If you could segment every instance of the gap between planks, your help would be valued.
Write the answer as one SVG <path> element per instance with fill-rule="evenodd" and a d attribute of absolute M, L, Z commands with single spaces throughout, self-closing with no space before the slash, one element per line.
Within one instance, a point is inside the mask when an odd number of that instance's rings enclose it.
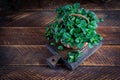
<path fill-rule="evenodd" d="M 42 26 L 42 27 L 37 26 L 39 27 L 25 27 L 27 26 L 23 27 L 18 27 L 20 26 L 14 27 L 2 27 L 4 26 L 0 27 L 0 28 L 4 29 L 8 28 L 9 30 L 9 28 L 13 29 L 17 29 L 28 28 L 29 29 L 36 28 L 34 29 L 39 28 L 43 29 L 47 28 Z M 98 28 L 116 28 L 120 29 L 120 26 L 98 26 Z"/>
<path fill-rule="evenodd" d="M 8 47 L 6 46 L 10 47 L 8 46 L 15 47 L 28 47 L 26 46 L 33 47 L 46 47 L 46 44 L 40 45 L 24 45 L 26 44 L 22 45 L 15 45 L 3 44 L 4 45 L 0 45 L 1 46 L 3 46 Z M 114 47 L 118 47 L 119 49 L 120 45 L 118 44 L 111 45 L 109 44 L 104 44 L 101 46 L 106 47 L 110 46 Z"/>
<path fill-rule="evenodd" d="M 23 10 L 25 9 L 20 9 L 20 12 L 27 12 L 40 11 L 55 11 L 55 9 L 41 9 L 37 8 L 39 9 L 27 9 Z M 106 11 L 115 11 L 120 10 L 119 8 L 117 9 L 89 9 L 87 10 L 99 11 L 105 10 Z"/>
<path fill-rule="evenodd" d="M 89 64 L 85 65 L 87 64 L 80 64 L 79 67 L 81 66 L 82 67 L 120 67 L 120 65 L 116 65 L 104 64 L 106 65 L 102 64 L 91 64 L 93 65 Z M 7 65 L 3 65 L 6 66 L 48 66 L 48 64 L 9 64 Z M 65 66 L 64 63 L 62 64 L 57 64 L 56 67 L 61 66 Z"/>

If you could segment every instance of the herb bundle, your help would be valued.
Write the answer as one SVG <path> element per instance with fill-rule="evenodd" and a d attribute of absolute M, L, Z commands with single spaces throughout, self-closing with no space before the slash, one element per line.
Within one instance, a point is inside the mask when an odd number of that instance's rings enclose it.
<path fill-rule="evenodd" d="M 88 46 L 91 48 L 95 45 L 96 45 L 103 39 L 96 31 L 97 26 L 98 28 L 98 22 L 100 22 L 104 20 L 102 19 L 98 19 L 98 18 L 95 13 L 89 10 L 83 9 L 85 8 L 80 8 L 80 4 L 78 3 L 76 3 L 72 5 L 67 5 L 62 7 L 58 7 L 56 10 L 57 16 L 54 22 L 47 27 L 46 30 L 46 36 L 48 40 L 53 39 L 55 40 L 55 43 L 52 42 L 51 44 L 55 44 L 59 42 L 61 42 L 63 46 L 64 45 L 69 45 L 72 49 L 75 45 L 78 48 L 82 48 L 86 42 L 87 44 L 88 42 Z M 60 47 L 59 45 L 59 49 L 62 49 L 61 45 Z"/>
<path fill-rule="evenodd" d="M 95 45 L 98 45 L 101 40 L 103 39 L 96 31 L 99 22 L 103 22 L 104 21 L 103 19 L 99 19 L 96 14 L 92 11 L 82 8 L 80 8 L 80 4 L 78 3 L 76 3 L 72 5 L 64 5 L 66 6 L 56 8 L 56 11 L 57 15 L 53 23 L 51 23 L 48 27 L 47 25 L 46 32 L 46 38 L 49 40 L 54 40 L 54 42 L 52 42 L 49 44 L 54 46 L 59 43 L 60 43 L 62 44 L 58 46 L 59 51 L 60 50 L 63 50 L 64 48 L 63 46 L 71 48 L 75 48 L 75 46 L 78 50 L 79 49 L 83 48 L 86 42 L 90 49 L 91 48 Z M 70 55 L 73 55 L 71 51 L 68 56 L 69 56 L 68 62 L 69 60 L 71 63 Z M 77 60 L 76 58 L 75 62 Z M 75 61 L 73 60 L 72 60 L 73 62 Z"/>

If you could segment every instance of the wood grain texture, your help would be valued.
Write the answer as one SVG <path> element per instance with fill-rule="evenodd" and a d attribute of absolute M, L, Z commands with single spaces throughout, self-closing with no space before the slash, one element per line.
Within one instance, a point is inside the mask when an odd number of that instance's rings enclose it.
<path fill-rule="evenodd" d="M 45 28 L 43 27 L 44 28 L 38 27 L 25 27 L 27 28 L 23 27 L 18 27 L 20 28 L 16 27 L 14 27 L 10 28 L 12 27 L 8 27 L 4 28 L 6 27 L 1 27 L 0 30 L 0 44 L 3 45 L 18 45 L 16 44 L 21 45 L 45 45 L 46 43 L 45 32 Z M 103 35 L 104 41 L 103 39 L 103 44 L 120 44 L 120 28 L 118 27 L 98 27 L 97 32 L 101 34 L 102 37 Z"/>
<path fill-rule="evenodd" d="M 65 68 L 60 67 L 54 70 L 55 69 L 51 69 L 47 66 L 26 66 L 28 67 L 24 66 L 3 66 L 5 67 L 0 68 L 0 80 L 59 80 L 57 79 L 62 80 L 82 80 L 80 79 L 85 80 L 91 80 L 89 79 L 94 80 L 118 80 L 120 79 L 120 75 L 119 73 L 120 71 L 120 67 L 94 67 L 90 66 L 86 67 L 87 66 L 81 67 L 79 67 L 72 71 L 69 71 L 66 67 L 62 66 Z"/>
<path fill-rule="evenodd" d="M 46 46 L 33 46 L 35 45 L 31 46 L 26 46 L 16 45 L 14 46 L 0 46 L 0 58 L 1 60 L 0 65 L 10 65 L 15 64 L 15 65 L 19 64 L 17 65 L 24 64 L 22 65 L 26 64 L 24 65 L 40 64 L 42 65 L 44 63 L 45 65 L 46 61 L 46 57 L 47 58 L 51 56 L 53 55 L 44 47 Z"/>
<path fill-rule="evenodd" d="M 19 6 L 21 9 L 34 9 L 38 8 L 43 9 L 53 9 L 59 6 L 64 6 L 62 5 L 77 3 L 75 2 L 81 3 L 81 6 L 89 9 L 120 9 L 119 4 L 120 6 L 119 0 L 113 0 L 110 2 L 105 4 L 101 2 L 100 1 L 100 0 L 97 1 L 99 2 L 93 2 L 90 0 L 59 0 L 61 1 L 55 0 L 19 0 L 20 3 Z"/>
<path fill-rule="evenodd" d="M 35 12 L 31 11 L 30 12 L 24 11 L 22 12 L 17 14 L 17 12 L 15 17 L 15 15 L 9 16 L 10 20 L 11 21 L 6 21 L 6 23 L 1 25 L 0 26 L 5 27 L 24 27 L 22 26 L 27 27 L 42 27 L 40 26 L 44 27 L 48 25 L 54 18 L 56 14 L 55 15 L 55 10 L 40 10 L 36 11 L 33 11 Z M 120 17 L 120 10 L 91 10 L 93 11 L 99 16 L 97 17 L 104 18 L 105 21 L 103 23 L 99 23 L 99 26 L 118 26 L 120 25 L 119 21 Z"/>
<path fill-rule="evenodd" d="M 102 3 L 96 3 L 92 2 L 89 0 L 40 0 L 18 0 L 16 1 L 20 1 L 21 4 L 19 5 L 21 9 L 19 10 L 22 12 L 17 12 L 17 13 L 0 18 L 1 19 L 0 24 L 0 80 L 59 80 L 57 79 L 65 80 L 67 79 L 70 80 L 120 80 L 120 73 L 119 75 L 120 69 L 120 22 L 119 24 L 120 18 L 120 5 L 119 0 L 112 0 L 112 2 L 104 4 Z M 95 11 L 95 13 L 100 17 L 104 17 L 105 21 L 106 22 L 98 24 L 101 26 L 97 29 L 97 32 L 101 34 L 104 38 L 104 44 L 95 54 L 91 56 L 86 60 L 76 69 L 72 71 L 69 71 L 64 65 L 58 64 L 56 69 L 51 69 L 47 66 L 46 62 L 46 58 L 52 56 L 52 55 L 45 46 L 46 41 L 45 38 L 45 26 L 49 24 L 50 22 L 55 16 L 56 15 L 54 11 L 56 7 L 61 6 L 62 6 L 69 3 L 70 4 L 74 3 L 77 2 L 81 2 L 81 6 L 88 9 Z"/>
<path fill-rule="evenodd" d="M 44 26 L 51 21 L 51 18 L 52 20 L 55 16 L 55 13 L 52 11 L 39 11 L 35 12 L 22 12 L 18 13 L 20 12 L 16 13 L 16 17 L 15 15 L 11 15 L 10 17 L 12 21 L 8 22 L 6 22 L 6 24 L 0 26 L 5 26 L 8 27 L 6 26 L 10 27 L 8 26 L 13 27 L 17 27 L 15 26 L 23 27 L 24 26 L 29 27 L 42 26 L 40 25 Z"/>
<path fill-rule="evenodd" d="M 0 65 L 27 65 L 25 66 L 30 65 L 47 65 L 46 60 L 48 58 L 52 56 L 52 52 L 51 54 L 50 52 L 45 46 L 37 45 L 12 45 L 8 46 L 3 45 L 3 47 L 1 44 L 0 49 Z M 82 65 L 87 66 L 120 66 L 120 46 L 118 45 L 119 46 L 107 45 L 103 45 L 102 47 L 95 52 L 95 54 L 94 54 L 86 60 L 80 65 L 84 66 Z"/>

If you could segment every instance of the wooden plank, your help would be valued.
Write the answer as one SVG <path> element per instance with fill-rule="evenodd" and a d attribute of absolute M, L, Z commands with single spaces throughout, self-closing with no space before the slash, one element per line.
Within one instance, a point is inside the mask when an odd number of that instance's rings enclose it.
<path fill-rule="evenodd" d="M 28 46 L 30 45 L 26 46 L 19 45 L 11 46 L 6 46 L 2 45 L 4 46 L 0 46 L 0 54 L 1 52 L 0 57 L 1 60 L 0 65 L 18 65 L 16 64 L 21 65 L 33 65 L 31 64 L 35 65 L 34 64 L 38 65 L 39 64 L 44 64 L 42 63 L 46 64 L 46 58 L 50 57 L 51 56 L 53 55 L 44 47 L 46 46 Z"/>
<path fill-rule="evenodd" d="M 22 45 L 27 44 L 27 45 L 34 44 L 38 45 L 41 44 L 45 44 L 46 43 L 45 34 L 44 36 L 45 32 L 45 27 L 44 29 L 42 28 L 25 28 L 21 27 L 23 28 L 1 28 L 0 31 L 0 41 L 1 45 L 4 44 L 17 44 L 15 45 L 20 44 L 24 44 Z"/>
<path fill-rule="evenodd" d="M 52 52 L 51 54 L 50 51 L 45 47 L 47 46 L 41 45 L 12 45 L 4 46 L 6 45 L 1 45 L 0 48 L 0 65 L 47 65 L 46 60 L 48 58 L 52 56 Z M 82 63 L 81 66 L 120 66 L 120 45 L 104 45 L 94 53 L 95 54 L 91 56 Z"/>
<path fill-rule="evenodd" d="M 55 15 L 56 15 L 54 10 L 39 10 L 41 11 L 29 12 L 23 12 L 23 14 L 17 15 L 20 13 L 16 14 L 17 16 L 12 18 L 12 16 L 10 17 L 12 20 L 12 21 L 5 23 L 7 24 L 0 25 L 0 26 L 7 27 L 24 27 L 22 26 L 27 27 L 43 27 L 47 26 L 48 22 L 49 23 L 54 19 Z M 99 24 L 99 26 L 118 26 L 120 25 L 119 21 L 120 17 L 120 10 L 93 10 L 98 16 L 99 17 L 104 18 L 105 21 L 104 22 Z"/>
<path fill-rule="evenodd" d="M 1 68 L 0 69 L 0 79 L 3 80 L 58 80 L 56 79 L 65 80 L 119 80 L 120 78 L 120 73 L 119 75 L 120 69 L 120 67 L 91 67 L 93 66 L 89 67 L 85 67 L 87 66 L 82 67 L 78 67 L 78 68 L 72 71 L 67 70 L 69 69 L 63 68 L 59 68 L 55 70 L 51 69 L 47 66 L 5 66 Z"/>
<path fill-rule="evenodd" d="M 75 2 L 81 3 L 81 6 L 86 8 L 93 9 L 120 9 L 119 4 L 120 6 L 119 0 L 113 0 L 110 2 L 105 4 L 101 2 L 99 1 L 101 0 L 99 0 L 96 2 L 93 1 L 95 0 L 90 1 L 92 0 L 59 0 L 61 1 L 55 0 L 50 1 L 52 0 L 20 0 L 19 3 L 19 7 L 23 9 L 34 9 L 38 8 L 43 9 L 53 9 L 59 6 L 64 6 L 62 5 L 77 3 Z"/>
<path fill-rule="evenodd" d="M 29 27 L 34 27 L 43 25 L 44 26 L 50 22 L 50 21 L 54 19 L 55 15 L 56 14 L 52 11 L 39 11 L 35 12 L 25 12 L 22 14 L 16 16 L 15 19 L 13 16 L 13 21 L 11 21 L 3 25 L 0 26 L 3 26 L 10 27 L 8 26 L 13 27 L 17 27 L 15 26 L 22 27 L 24 26 Z M 12 20 L 12 15 L 11 18 Z"/>
<path fill-rule="evenodd" d="M 16 44 L 21 45 L 42 45 L 46 44 L 45 32 L 45 28 L 37 27 L 11 27 L 13 28 L 9 27 L 1 27 L 0 30 L 0 44 L 3 45 L 3 44 L 6 45 L 18 45 Z M 101 34 L 103 36 L 104 40 L 103 39 L 103 44 L 120 44 L 120 28 L 118 27 L 108 27 L 104 26 L 106 27 L 98 27 L 97 32 Z"/>

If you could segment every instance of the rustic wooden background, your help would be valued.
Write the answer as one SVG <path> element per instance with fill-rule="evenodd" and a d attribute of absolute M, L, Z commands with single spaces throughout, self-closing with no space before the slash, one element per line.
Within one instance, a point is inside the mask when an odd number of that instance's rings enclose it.
<path fill-rule="evenodd" d="M 16 10 L 14 10 L 6 12 L 1 12 L 0 21 L 0 80 L 52 80 L 83 80 L 120 80 L 120 1 L 118 0 L 112 0 L 111 2 L 107 3 L 102 3 L 98 1 L 96 2 L 88 0 L 35 0 L 18 0 L 21 2 L 14 2 L 20 6 L 17 6 Z M 64 5 L 69 3 L 70 4 L 74 3 L 75 2 L 81 2 L 81 7 L 83 7 L 91 10 L 96 12 L 96 13 L 99 17 L 103 17 L 105 20 L 105 22 L 99 24 L 99 28 L 97 30 L 104 38 L 103 45 L 97 52 L 86 60 L 76 69 L 72 71 L 69 71 L 65 66 L 61 64 L 57 65 L 57 69 L 54 70 L 49 68 L 46 63 L 46 58 L 50 57 L 52 55 L 45 46 L 46 42 L 45 35 L 45 29 L 46 25 L 50 23 L 50 22 L 54 17 L 56 15 L 54 11 L 56 7 Z M 16 7 L 15 5 L 13 6 Z"/>

